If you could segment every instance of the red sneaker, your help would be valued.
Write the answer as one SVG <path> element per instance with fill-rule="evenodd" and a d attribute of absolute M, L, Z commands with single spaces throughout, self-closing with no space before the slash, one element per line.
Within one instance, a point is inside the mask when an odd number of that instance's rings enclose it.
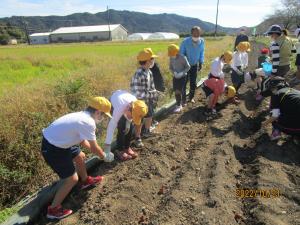
<path fill-rule="evenodd" d="M 133 158 L 131 159 L 134 159 L 138 157 L 138 154 L 135 152 L 129 147 L 128 149 L 123 152 L 125 152 Z"/>
<path fill-rule="evenodd" d="M 82 184 L 80 189 L 83 190 L 91 186 L 94 186 L 102 181 L 105 178 L 102 176 L 98 176 L 94 177 L 88 176 L 85 182 L 83 183 Z"/>
<path fill-rule="evenodd" d="M 48 206 L 47 214 L 47 218 L 52 219 L 62 219 L 72 214 L 73 212 L 72 210 L 68 209 L 63 209 L 61 205 L 54 207 Z"/>

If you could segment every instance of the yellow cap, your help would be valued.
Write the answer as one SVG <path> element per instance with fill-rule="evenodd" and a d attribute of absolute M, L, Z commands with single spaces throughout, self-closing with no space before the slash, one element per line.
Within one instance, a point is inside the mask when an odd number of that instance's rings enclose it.
<path fill-rule="evenodd" d="M 249 42 L 245 42 L 248 43 L 246 45 L 248 46 L 247 51 L 248 52 L 252 51 L 251 50 L 251 44 Z"/>
<path fill-rule="evenodd" d="M 174 57 L 178 54 L 179 50 L 179 49 L 178 45 L 172 44 L 168 46 L 168 56 L 170 57 Z"/>
<path fill-rule="evenodd" d="M 111 109 L 111 104 L 109 100 L 104 97 L 92 97 L 89 101 L 88 106 L 89 106 L 100 111 L 104 113 L 111 118 L 112 117 L 110 113 Z"/>
<path fill-rule="evenodd" d="M 140 61 L 147 61 L 151 59 L 152 58 L 157 58 L 158 56 L 154 54 L 151 48 L 145 48 L 144 50 L 140 51 L 137 57 L 137 60 Z"/>
<path fill-rule="evenodd" d="M 245 52 L 250 50 L 250 43 L 248 42 L 241 42 L 236 46 L 238 47 L 236 47 L 238 51 Z"/>
<path fill-rule="evenodd" d="M 229 86 L 227 87 L 228 91 L 227 96 L 229 98 L 233 98 L 236 94 L 236 90 L 233 86 Z"/>
<path fill-rule="evenodd" d="M 231 51 L 228 51 L 224 52 L 223 56 L 224 54 L 224 60 L 226 64 L 229 64 L 231 62 L 232 58 L 232 52 Z"/>
<path fill-rule="evenodd" d="M 153 56 L 154 54 L 152 48 L 145 48 L 144 50 L 152 54 Z"/>
<path fill-rule="evenodd" d="M 148 113 L 148 108 L 144 101 L 140 100 L 137 100 L 133 102 L 132 107 L 132 115 L 133 123 L 137 125 L 140 125 L 143 117 Z"/>

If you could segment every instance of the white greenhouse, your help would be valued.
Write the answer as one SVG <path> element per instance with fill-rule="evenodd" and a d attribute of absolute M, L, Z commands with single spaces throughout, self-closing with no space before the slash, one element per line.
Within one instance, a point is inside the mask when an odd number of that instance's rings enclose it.
<path fill-rule="evenodd" d="M 161 32 L 157 32 L 152 34 L 147 38 L 150 40 L 159 40 L 174 39 L 179 39 L 179 35 L 178 35 L 174 33 Z"/>
<path fill-rule="evenodd" d="M 130 35 L 129 35 L 127 39 L 130 41 L 146 40 L 148 39 L 151 34 L 152 36 L 152 33 L 134 33 Z"/>

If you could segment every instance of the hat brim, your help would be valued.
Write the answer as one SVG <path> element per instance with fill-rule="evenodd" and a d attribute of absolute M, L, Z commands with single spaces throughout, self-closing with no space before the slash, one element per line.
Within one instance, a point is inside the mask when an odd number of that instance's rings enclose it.
<path fill-rule="evenodd" d="M 276 34 L 281 35 L 283 33 L 281 32 L 271 31 L 273 32 L 267 32 L 265 33 L 266 35 L 271 36 L 272 34 Z"/>
<path fill-rule="evenodd" d="M 142 118 L 141 117 L 134 115 L 132 115 L 132 119 L 134 124 L 139 126 L 140 124 L 141 126 Z"/>
<path fill-rule="evenodd" d="M 154 55 L 152 55 L 151 58 L 158 58 L 160 56 Z"/>
<path fill-rule="evenodd" d="M 112 118 L 111 114 L 109 113 L 103 113 L 106 115 L 110 118 Z"/>

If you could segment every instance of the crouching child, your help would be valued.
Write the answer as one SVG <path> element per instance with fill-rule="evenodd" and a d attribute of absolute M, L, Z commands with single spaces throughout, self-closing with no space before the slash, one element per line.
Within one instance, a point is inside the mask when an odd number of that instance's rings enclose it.
<path fill-rule="evenodd" d="M 118 129 L 117 136 L 117 147 L 118 151 L 117 155 L 120 160 L 124 161 L 134 159 L 139 155 L 130 147 L 133 131 L 133 126 L 135 125 L 140 126 L 143 118 L 148 112 L 148 108 L 144 101 L 139 100 L 133 95 L 126 91 L 122 90 L 118 90 L 113 93 L 110 99 L 113 108 L 112 117 L 108 125 L 106 138 L 105 143 L 105 153 L 107 154 L 111 152 L 111 145 L 113 138 L 114 132 L 116 128 Z"/>
<path fill-rule="evenodd" d="M 52 219 L 61 219 L 73 213 L 71 209 L 63 209 L 61 205 L 63 201 L 80 179 L 81 184 L 79 188 L 85 189 L 91 186 L 100 183 L 103 179 L 102 175 L 93 177 L 87 175 L 87 171 L 85 165 L 85 154 L 80 149 L 79 145 L 91 150 L 95 154 L 101 158 L 106 162 L 110 162 L 114 160 L 114 153 L 104 153 L 101 147 L 97 144 L 95 132 L 96 130 L 96 124 L 100 122 L 103 118 L 103 113 L 110 117 L 111 104 L 105 97 L 95 97 L 90 100 L 87 108 L 83 111 L 68 114 L 57 119 L 49 126 L 43 130 L 43 136 L 41 150 L 46 163 L 51 167 L 51 169 L 64 181 L 55 194 L 52 204 L 48 207 L 47 218 Z"/>
<path fill-rule="evenodd" d="M 201 86 L 201 89 L 208 100 L 207 111 L 204 113 L 207 115 L 216 114 L 216 105 L 218 101 L 220 96 L 224 94 L 230 98 L 234 98 L 235 94 L 235 88 L 231 86 L 227 87 L 226 82 L 225 84 L 223 69 L 225 63 L 229 64 L 232 59 L 232 52 L 228 51 L 226 51 L 219 57 L 214 60 L 211 65 L 211 69 L 207 79 L 205 80 Z"/>
<path fill-rule="evenodd" d="M 264 86 L 262 93 L 266 97 L 271 95 L 271 105 L 270 103 L 271 114 L 270 118 L 263 122 L 262 126 L 265 127 L 270 123 L 272 123 L 273 128 L 271 136 L 271 140 L 276 140 L 281 138 L 281 132 L 291 135 L 295 137 L 299 140 L 300 134 L 300 91 L 294 89 L 289 87 L 282 77 L 275 77 L 272 79 L 268 79 L 268 82 Z"/>

